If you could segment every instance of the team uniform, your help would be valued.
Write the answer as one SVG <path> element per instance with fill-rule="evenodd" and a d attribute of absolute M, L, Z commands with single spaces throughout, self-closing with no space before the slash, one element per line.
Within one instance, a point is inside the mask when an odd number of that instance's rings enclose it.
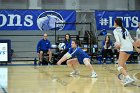
<path fill-rule="evenodd" d="M 76 57 L 79 63 L 81 64 L 85 64 L 87 66 L 91 66 L 90 62 L 90 58 L 81 48 L 77 47 L 75 48 L 70 48 L 69 50 L 65 55 L 67 58 L 68 59 L 72 57 L 72 58 L 75 57 Z M 69 74 L 72 75 L 79 75 L 80 71 L 79 73 L 79 70 L 74 70 L 74 71 Z M 96 78 L 98 75 L 97 76 L 96 72 L 91 72 L 91 76 L 92 78 Z M 72 60 L 71 58 L 70 60 Z"/>
<path fill-rule="evenodd" d="M 43 39 L 39 41 L 37 45 L 37 53 L 40 53 L 38 52 L 43 51 L 43 53 L 47 53 L 50 48 L 51 48 L 51 44 L 49 40 L 45 40 Z"/>
<path fill-rule="evenodd" d="M 66 46 L 66 49 L 70 49 L 71 47 L 72 40 L 70 39 L 69 41 L 65 40 L 64 42 Z"/>
<path fill-rule="evenodd" d="M 76 57 L 78 59 L 79 63 L 83 64 L 84 57 L 85 58 L 90 58 L 81 48 L 77 47 L 76 49 L 70 48 L 68 52 L 69 53 L 71 57 Z"/>
<path fill-rule="evenodd" d="M 116 43 L 117 43 L 121 44 L 120 49 L 120 51 L 124 52 L 128 54 L 132 54 L 133 52 L 133 44 L 134 40 L 132 39 L 130 34 L 126 28 L 124 33 L 123 33 L 121 27 L 117 27 L 113 32 L 114 34 L 115 40 L 116 38 Z M 135 81 L 133 79 L 128 76 L 130 75 L 127 75 L 122 81 L 123 85 L 126 86 L 129 84 L 133 83 Z M 122 71 L 120 70 L 124 68 L 123 67 L 119 65 L 118 66 L 118 71 Z M 124 40 L 123 35 L 124 34 L 125 34 L 125 38 Z"/>
<path fill-rule="evenodd" d="M 123 33 L 121 27 L 117 27 L 113 32 L 114 36 L 116 40 L 116 42 L 121 44 L 120 49 L 120 51 L 123 51 L 129 54 L 132 54 L 133 52 L 133 44 L 131 44 L 135 41 L 131 38 L 131 36 L 127 29 L 124 30 L 127 30 Z M 123 34 L 126 34 L 125 35 L 126 39 L 123 38 Z"/>

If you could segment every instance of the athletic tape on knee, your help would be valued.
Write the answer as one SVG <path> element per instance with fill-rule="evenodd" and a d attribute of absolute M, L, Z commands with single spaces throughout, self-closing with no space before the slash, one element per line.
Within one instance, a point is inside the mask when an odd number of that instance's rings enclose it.
<path fill-rule="evenodd" d="M 83 61 L 86 66 L 89 65 L 90 65 L 90 61 L 88 59 L 84 59 Z"/>
<path fill-rule="evenodd" d="M 68 59 L 72 57 L 70 53 L 67 52 L 64 56 Z"/>
<path fill-rule="evenodd" d="M 122 66 L 118 66 L 118 68 L 117 68 L 119 72 L 120 72 L 123 67 Z"/>

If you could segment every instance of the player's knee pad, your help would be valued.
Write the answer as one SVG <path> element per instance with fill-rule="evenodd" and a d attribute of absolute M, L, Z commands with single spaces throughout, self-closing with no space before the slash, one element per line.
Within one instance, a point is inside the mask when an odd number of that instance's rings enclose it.
<path fill-rule="evenodd" d="M 40 51 L 39 54 L 43 54 L 43 51 Z"/>
<path fill-rule="evenodd" d="M 117 68 L 119 72 L 120 72 L 123 67 L 122 66 L 118 66 L 118 68 Z"/>
<path fill-rule="evenodd" d="M 84 58 L 84 60 L 83 61 L 86 66 L 90 65 L 90 60 L 88 58 Z"/>

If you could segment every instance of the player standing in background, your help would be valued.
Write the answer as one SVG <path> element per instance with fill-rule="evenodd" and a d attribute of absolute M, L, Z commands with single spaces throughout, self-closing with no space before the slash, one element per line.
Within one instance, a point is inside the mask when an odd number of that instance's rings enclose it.
<path fill-rule="evenodd" d="M 128 86 L 126 85 L 133 83 L 134 81 L 128 74 L 126 70 L 127 70 L 126 65 L 127 64 L 125 64 L 129 57 L 133 52 L 133 50 L 134 40 L 132 39 L 130 34 L 127 29 L 123 27 L 123 24 L 121 18 L 116 18 L 114 23 L 115 29 L 113 32 L 114 34 L 115 40 L 116 38 L 115 46 L 118 50 L 119 48 L 120 53 L 119 51 L 118 66 L 118 71 L 122 73 L 124 77 L 123 82 L 122 82 L 124 86 Z M 137 52 L 139 52 L 139 49 L 138 48 L 134 46 Z"/>

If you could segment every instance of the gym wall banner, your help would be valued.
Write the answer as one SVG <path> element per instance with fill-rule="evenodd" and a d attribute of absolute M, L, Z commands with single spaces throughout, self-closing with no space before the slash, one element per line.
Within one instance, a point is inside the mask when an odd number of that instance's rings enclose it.
<path fill-rule="evenodd" d="M 76 21 L 76 11 L 74 10 L 0 10 L 0 31 L 7 30 L 11 31 L 14 30 L 26 30 L 24 31 L 33 30 L 40 30 L 44 31 L 57 29 L 58 30 L 75 30 L 76 28 L 75 24 L 54 24 L 57 23 L 75 23 Z"/>
<path fill-rule="evenodd" d="M 140 21 L 140 11 L 97 11 L 99 10 L 95 11 L 96 26 L 97 30 L 104 30 L 102 29 L 108 30 L 112 30 L 114 29 L 113 25 L 114 27 L 114 22 L 115 18 L 121 18 L 123 21 L 124 28 L 125 27 L 129 30 L 136 30 L 138 26 L 138 22 Z"/>
<path fill-rule="evenodd" d="M 0 40 L 0 63 L 3 62 L 11 62 L 11 40 Z"/>
<path fill-rule="evenodd" d="M 7 43 L 0 43 L 0 61 L 8 61 L 8 48 L 7 45 L 8 47 Z"/>

